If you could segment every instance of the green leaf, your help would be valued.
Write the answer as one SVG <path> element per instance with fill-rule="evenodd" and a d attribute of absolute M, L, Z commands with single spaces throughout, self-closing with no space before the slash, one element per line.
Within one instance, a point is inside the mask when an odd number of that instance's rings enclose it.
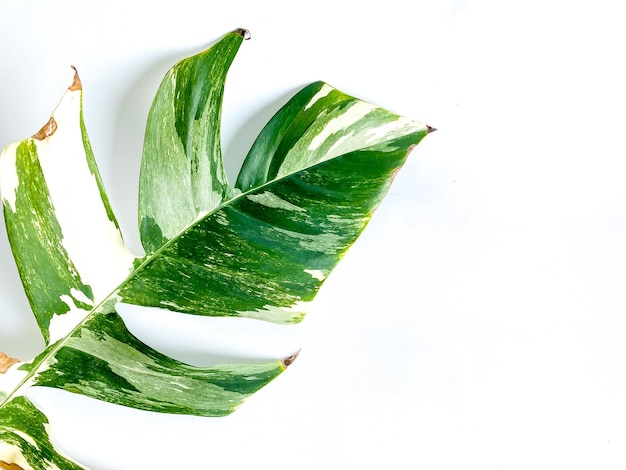
<path fill-rule="evenodd" d="M 367 147 L 318 163 L 305 156 L 302 168 L 247 191 L 228 201 L 165 245 L 145 262 L 119 291 L 124 302 L 165 308 L 198 315 L 251 317 L 279 323 L 293 323 L 301 320 L 309 303 L 323 282 L 365 226 L 390 185 L 393 173 L 403 164 L 409 147 L 417 143 L 426 133 L 426 128 L 413 125 L 407 135 Z M 321 151 L 318 160 L 323 160 Z"/>
<path fill-rule="evenodd" d="M 147 253 L 153 252 L 195 220 L 201 214 L 210 212 L 231 194 L 223 163 L 220 144 L 220 123 L 224 83 L 228 69 L 237 52 L 245 34 L 241 29 L 226 35 L 222 40 L 206 51 L 178 63 L 167 73 L 158 90 L 148 118 L 141 169 L 139 199 L 140 234 L 143 246 Z"/>
<path fill-rule="evenodd" d="M 246 32 L 241 29 L 225 36 L 208 50 L 175 65 L 162 81 L 148 118 L 140 180 L 139 223 L 146 256 L 136 258 L 125 249 L 96 167 L 82 119 L 80 82 L 77 77 L 43 130 L 33 137 L 5 148 L 0 161 L 0 182 L 8 234 L 25 289 L 48 347 L 32 360 L 16 364 L 0 375 L 0 469 L 10 464 L 39 469 L 83 469 L 52 442 L 48 433 L 48 418 L 27 399 L 30 387 L 50 387 L 148 411 L 205 416 L 227 416 L 248 397 L 283 372 L 296 356 L 259 361 L 249 358 L 239 363 L 198 367 L 180 362 L 146 345 L 129 332 L 117 311 L 121 303 L 160 308 L 187 314 L 222 317 L 244 317 L 279 323 L 299 323 L 324 280 L 364 229 L 411 149 L 432 129 L 345 94 L 322 82 L 313 83 L 296 94 L 270 121 L 251 148 L 233 188 L 227 183 L 219 144 L 219 124 L 225 76 Z"/>
<path fill-rule="evenodd" d="M 285 363 L 281 360 L 271 362 L 229 365 L 219 365 L 208 368 L 193 367 L 172 359 L 146 346 L 129 333 L 120 317 L 113 311 L 108 313 L 104 311 L 92 317 L 70 337 L 58 345 L 54 355 L 54 361 L 36 375 L 34 385 L 53 387 L 109 402 L 151 411 L 202 416 L 223 416 L 230 413 L 243 402 L 245 398 L 265 385 L 285 369 Z M 167 391 L 162 390 L 167 383 Z"/>

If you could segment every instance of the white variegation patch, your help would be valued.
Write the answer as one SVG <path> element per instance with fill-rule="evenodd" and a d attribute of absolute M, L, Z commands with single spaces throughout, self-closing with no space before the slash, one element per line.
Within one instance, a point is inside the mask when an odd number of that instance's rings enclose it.
<path fill-rule="evenodd" d="M 304 110 L 307 110 L 311 107 L 318 101 L 326 96 L 332 91 L 335 89 L 327 84 L 324 84 L 320 90 L 313 96 L 309 102 L 305 107 Z"/>
<path fill-rule="evenodd" d="M 50 321 L 49 328 L 50 342 L 52 343 L 64 337 L 85 319 L 89 312 L 75 305 L 74 298 L 64 293 L 60 298 L 69 308 L 68 312 L 61 314 L 54 315 Z M 92 305 L 92 302 L 88 298 L 86 304 Z"/>
<path fill-rule="evenodd" d="M 333 255 L 337 254 L 340 244 L 341 236 L 337 234 L 329 232 L 317 234 L 307 234 L 283 229 L 276 227 L 273 229 L 290 237 L 298 240 L 298 244 L 304 249 L 311 251 L 315 251 L 327 254 Z"/>
<path fill-rule="evenodd" d="M 334 214 L 330 214 L 326 216 L 326 219 L 336 224 L 342 223 L 343 224 L 352 224 L 356 221 L 362 220 L 364 221 L 367 219 L 363 219 L 351 218 L 353 219 L 344 218 L 338 215 Z"/>
<path fill-rule="evenodd" d="M 74 288 L 73 287 L 70 291 L 72 297 L 78 301 L 84 303 L 88 304 L 92 304 L 92 301 L 82 292 Z"/>
<path fill-rule="evenodd" d="M 12 444 L 9 444 L 5 441 L 0 441 L 0 461 L 16 464 L 24 470 L 34 470 L 33 468 L 26 460 L 23 456 L 20 447 Z"/>
<path fill-rule="evenodd" d="M 41 140 L 35 139 L 37 153 L 55 211 L 55 215 L 62 229 L 63 237 L 63 246 L 80 274 L 83 283 L 91 287 L 96 301 L 101 300 L 127 276 L 131 269 L 134 257 L 125 247 L 118 229 L 114 222 L 110 220 L 103 204 L 97 182 L 88 165 L 80 126 L 81 90 L 67 90 L 53 114 L 57 127 L 52 134 Z"/>
<path fill-rule="evenodd" d="M 310 275 L 314 278 L 320 281 L 323 281 L 327 276 L 328 275 L 321 270 L 318 270 L 304 269 L 304 272 Z"/>
<path fill-rule="evenodd" d="M 325 141 L 335 134 L 342 133 L 346 129 L 358 121 L 377 108 L 377 107 L 369 103 L 361 101 L 357 101 L 352 106 L 346 107 L 343 113 L 327 122 L 320 132 L 312 139 L 307 150 L 313 151 L 322 146 Z M 353 142 L 353 146 L 360 143 L 361 142 Z"/>
<path fill-rule="evenodd" d="M 168 307 L 170 307 L 176 310 L 184 310 L 184 308 L 176 303 L 172 301 L 161 301 L 160 304 L 161 305 L 167 308 Z"/>
<path fill-rule="evenodd" d="M 398 138 L 409 133 L 427 129 L 426 125 L 398 116 L 396 119 L 376 127 L 366 126 L 363 129 L 350 131 L 336 141 L 327 152 L 322 160 L 328 160 L 361 148 L 365 148 L 369 147 Z M 378 108 L 368 103 L 361 102 L 349 109 L 357 107 L 357 105 L 362 105 L 350 115 L 344 118 L 343 123 L 346 128 L 355 123 L 360 119 L 365 118 L 368 114 L 367 110 L 371 111 Z M 331 137 L 330 130 L 319 134 L 309 146 L 309 150 L 315 150 L 322 145 L 325 140 Z M 351 123 L 348 118 L 355 118 Z M 331 127 L 329 122 L 329 126 L 325 130 Z"/>
<path fill-rule="evenodd" d="M 270 208 L 279 209 L 290 211 L 302 212 L 306 212 L 304 209 L 289 202 L 283 199 L 271 192 L 267 191 L 259 194 L 248 195 L 246 198 L 254 202 Z"/>
<path fill-rule="evenodd" d="M 368 128 L 364 133 L 364 145 L 368 146 L 405 135 L 410 132 L 421 130 L 427 130 L 427 126 L 423 124 L 399 116 L 396 120 L 387 123 L 377 127 Z"/>
<path fill-rule="evenodd" d="M 215 221 L 221 225 L 226 226 L 230 225 L 230 222 L 224 213 L 225 212 L 220 211 L 215 213 Z"/>
<path fill-rule="evenodd" d="M 352 138 L 353 134 L 354 133 L 350 132 L 343 136 L 338 139 L 331 147 L 327 153 L 331 156 L 328 158 L 334 158 L 332 157 L 340 154 L 339 150 L 341 149 L 344 142 L 348 141 Z"/>

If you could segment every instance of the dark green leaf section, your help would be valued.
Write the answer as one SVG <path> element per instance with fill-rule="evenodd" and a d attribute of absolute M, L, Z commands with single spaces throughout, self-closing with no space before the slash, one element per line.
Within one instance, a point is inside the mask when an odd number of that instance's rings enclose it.
<path fill-rule="evenodd" d="M 51 441 L 46 429 L 48 418 L 36 408 L 29 400 L 22 396 L 15 398 L 0 408 L 0 446 L 4 445 L 15 446 L 20 450 L 23 457 L 34 470 L 48 470 L 53 467 L 62 470 L 85 470 L 81 466 L 63 456 Z M 7 461 L 7 464 L 20 462 Z"/>
<path fill-rule="evenodd" d="M 236 186 L 244 192 L 275 179 L 331 158 L 419 131 L 426 131 L 426 126 L 401 117 L 386 110 L 348 95 L 323 82 L 315 82 L 298 92 L 270 121 L 259 135 L 248 154 L 240 171 Z"/>
<path fill-rule="evenodd" d="M 63 234 L 58 224 L 38 158 L 36 145 L 33 140 L 25 140 L 16 148 L 16 170 L 19 183 L 16 192 L 14 213 L 6 199 L 3 205 L 8 237 L 26 293 L 46 343 L 49 343 L 49 325 L 53 316 L 69 312 L 69 306 L 61 297 L 71 298 L 76 306 L 86 310 L 86 314 L 92 307 L 82 303 L 72 295 L 72 289 L 79 291 L 89 298 L 93 299 L 91 288 L 83 284 L 75 267 L 62 244 Z"/>
<path fill-rule="evenodd" d="M 322 112 L 327 112 L 328 108 L 344 106 L 355 99 L 335 89 L 332 95 L 308 108 L 305 107 L 326 84 L 318 80 L 302 89 L 279 110 L 266 125 L 255 141 L 244 162 L 236 183 L 236 187 L 244 191 L 257 187 L 275 178 L 282 163 L 287 153 L 292 147 L 315 122 Z"/>
<path fill-rule="evenodd" d="M 220 121 L 225 77 L 243 39 L 241 30 L 226 35 L 208 50 L 178 63 L 168 72 L 160 86 L 149 114 L 145 137 L 140 179 L 139 206 L 139 218 L 142 244 L 148 254 L 161 247 L 163 239 L 170 239 L 194 221 L 200 213 L 211 211 L 232 193 L 224 170 L 220 144 Z"/>
<path fill-rule="evenodd" d="M 120 292 L 123 301 L 132 304 L 160 307 L 187 313 L 214 316 L 245 316 L 280 323 L 297 323 L 304 314 L 303 304 L 312 300 L 323 281 L 364 228 L 391 183 L 392 173 L 404 163 L 409 148 L 419 142 L 425 134 L 425 130 L 374 147 L 353 152 L 321 163 L 238 196 L 194 225 L 159 251 L 125 283 Z"/>
<path fill-rule="evenodd" d="M 115 312 L 105 314 L 96 314 L 57 350 L 49 367 L 36 377 L 36 385 L 54 387 L 109 402 L 145 410 L 203 416 L 221 416 L 229 414 L 248 397 L 280 374 L 286 368 L 281 361 L 257 364 L 220 365 L 207 368 L 194 367 L 180 362 L 161 354 L 145 345 L 129 333 L 121 319 Z"/>

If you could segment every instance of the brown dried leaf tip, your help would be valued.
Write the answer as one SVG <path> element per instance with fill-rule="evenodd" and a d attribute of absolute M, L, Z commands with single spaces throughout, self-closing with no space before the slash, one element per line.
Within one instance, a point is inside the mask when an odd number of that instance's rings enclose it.
<path fill-rule="evenodd" d="M 3 461 L 0 461 L 0 469 L 5 470 L 24 470 L 23 468 L 18 465 L 14 463 L 10 463 L 10 464 Z"/>
<path fill-rule="evenodd" d="M 6 373 L 11 366 L 21 361 L 18 360 L 18 359 L 10 357 L 4 353 L 0 351 L 0 373 L 3 373 L 2 374 Z"/>
<path fill-rule="evenodd" d="M 35 134 L 33 136 L 34 139 L 41 141 L 51 136 L 56 132 L 57 128 L 57 123 L 52 116 L 49 121 Z"/>
<path fill-rule="evenodd" d="M 232 32 L 239 34 L 244 40 L 249 40 L 251 37 L 251 35 L 250 31 L 244 28 L 239 28 Z"/>
<path fill-rule="evenodd" d="M 73 91 L 82 90 L 82 84 L 79 77 L 77 70 L 73 65 L 72 68 L 73 69 L 75 73 L 74 75 L 73 82 L 69 88 L 70 91 Z"/>
<path fill-rule="evenodd" d="M 298 356 L 300 352 L 301 351 L 297 351 L 297 352 L 288 357 L 282 359 L 282 363 L 285 368 L 289 367 L 296 359 Z"/>

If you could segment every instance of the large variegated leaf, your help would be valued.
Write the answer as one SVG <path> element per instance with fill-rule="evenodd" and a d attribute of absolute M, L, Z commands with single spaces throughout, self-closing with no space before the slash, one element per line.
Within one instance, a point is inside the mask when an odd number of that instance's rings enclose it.
<path fill-rule="evenodd" d="M 297 323 L 327 276 L 363 230 L 411 149 L 432 129 L 349 96 L 319 81 L 298 92 L 269 122 L 249 152 L 234 187 L 230 187 L 224 172 L 218 134 L 225 75 L 247 31 L 239 30 L 225 36 L 209 50 L 181 62 L 168 72 L 156 95 L 147 123 L 140 181 L 139 224 L 146 256 L 135 257 L 125 249 L 96 167 L 82 119 L 82 88 L 77 76 L 47 124 L 35 136 L 5 148 L 0 161 L 0 178 L 7 231 L 27 294 L 48 347 L 31 361 L 18 362 L 0 353 L 0 468 L 67 469 L 85 468 L 53 444 L 48 419 L 28 398 L 29 387 L 51 387 L 138 409 L 203 416 L 228 415 L 249 396 L 281 373 L 296 357 L 198 367 L 182 363 L 142 343 L 128 331 L 117 311 L 121 303 L 163 308 L 187 314 L 222 317 L 244 317 L 279 323 Z"/>

